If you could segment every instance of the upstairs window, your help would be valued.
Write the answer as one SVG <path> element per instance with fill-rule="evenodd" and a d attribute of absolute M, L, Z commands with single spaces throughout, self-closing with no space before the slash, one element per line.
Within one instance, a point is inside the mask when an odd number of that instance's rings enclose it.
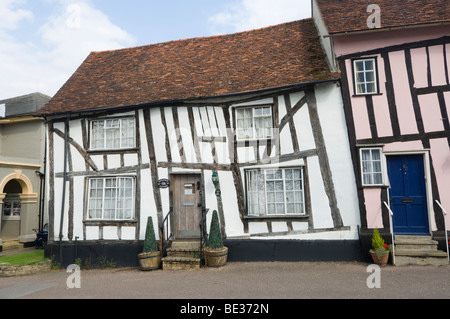
<path fill-rule="evenodd" d="M 255 107 L 251 107 L 241 108 L 236 109 L 236 126 L 237 138 L 238 140 L 261 139 L 265 139 L 272 138 L 273 134 L 273 129 L 272 110 L 271 106 L 259 106 Z"/>
<path fill-rule="evenodd" d="M 362 182 L 363 186 L 383 185 L 382 157 L 382 153 L 381 148 L 370 148 L 368 149 L 361 149 L 360 152 L 361 160 L 361 164 Z"/>
<path fill-rule="evenodd" d="M 104 119 L 91 121 L 91 129 L 90 150 L 106 150 L 125 149 L 134 148 L 136 145 L 136 133 L 135 118 L 112 118 L 110 119 Z"/>
<path fill-rule="evenodd" d="M 354 81 L 355 85 L 355 94 L 360 95 L 377 94 L 378 92 L 377 70 L 376 67 L 376 58 L 368 58 L 366 59 L 353 60 Z"/>

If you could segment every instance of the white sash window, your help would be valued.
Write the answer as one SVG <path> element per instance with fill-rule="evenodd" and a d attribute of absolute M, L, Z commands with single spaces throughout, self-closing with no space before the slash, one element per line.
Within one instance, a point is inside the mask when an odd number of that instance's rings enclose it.
<path fill-rule="evenodd" d="M 304 185 L 303 168 L 282 168 L 284 169 L 248 170 L 246 175 L 247 181 L 247 192 L 248 216 L 255 216 L 270 215 L 274 216 L 283 215 L 305 215 Z"/>
<path fill-rule="evenodd" d="M 89 219 L 106 220 L 129 220 L 134 218 L 134 206 L 135 184 L 135 179 L 132 177 L 109 177 L 105 178 L 91 178 L 89 181 L 88 216 Z"/>
<path fill-rule="evenodd" d="M 272 106 L 258 106 L 256 107 L 252 107 L 240 108 L 236 109 L 236 126 L 237 138 L 238 140 L 259 139 L 263 139 L 272 138 L 273 134 Z"/>
<path fill-rule="evenodd" d="M 136 135 L 135 118 L 113 118 L 111 119 L 104 119 L 91 121 L 91 129 L 90 150 L 104 150 L 125 149 L 134 148 L 136 145 Z"/>
<path fill-rule="evenodd" d="M 383 173 L 382 166 L 383 168 L 382 156 L 382 152 L 381 148 L 368 148 L 366 149 L 361 149 L 360 152 L 361 162 L 361 166 L 362 182 L 363 186 L 376 185 L 383 185 Z"/>
<path fill-rule="evenodd" d="M 366 58 L 368 59 L 354 60 L 353 63 L 354 78 L 355 88 L 355 95 L 361 95 L 374 94 L 378 93 L 378 85 L 376 65 L 376 58 Z"/>

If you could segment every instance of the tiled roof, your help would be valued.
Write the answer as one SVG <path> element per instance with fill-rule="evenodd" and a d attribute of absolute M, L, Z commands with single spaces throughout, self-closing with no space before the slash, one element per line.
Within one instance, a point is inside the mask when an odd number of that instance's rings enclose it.
<path fill-rule="evenodd" d="M 367 12 L 368 5 L 377 4 L 381 10 L 381 29 L 386 28 L 392 28 L 405 26 L 409 26 L 450 22 L 450 5 L 449 0 L 351 0 L 316 0 L 318 4 L 322 16 L 330 34 L 368 30 L 367 19 L 373 11 Z"/>
<path fill-rule="evenodd" d="M 91 53 L 84 62 L 47 105 L 41 110 L 41 114 L 47 114 L 149 103 L 220 96 L 281 87 L 338 78 L 336 74 L 330 72 L 320 45 L 312 18 L 255 30 L 227 35 L 181 40 L 164 43 L 118 50 Z"/>

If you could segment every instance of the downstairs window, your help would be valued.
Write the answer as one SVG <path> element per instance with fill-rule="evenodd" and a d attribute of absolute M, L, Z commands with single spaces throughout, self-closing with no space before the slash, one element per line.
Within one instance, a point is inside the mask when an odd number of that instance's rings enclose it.
<path fill-rule="evenodd" d="M 304 185 L 303 168 L 282 168 L 278 169 L 264 169 L 246 170 L 248 216 L 269 216 L 292 215 L 305 215 Z"/>
<path fill-rule="evenodd" d="M 93 178 L 89 179 L 88 202 L 88 218 L 91 220 L 129 220 L 134 218 L 134 211 L 135 181 L 134 177 L 106 177 L 104 178 Z"/>

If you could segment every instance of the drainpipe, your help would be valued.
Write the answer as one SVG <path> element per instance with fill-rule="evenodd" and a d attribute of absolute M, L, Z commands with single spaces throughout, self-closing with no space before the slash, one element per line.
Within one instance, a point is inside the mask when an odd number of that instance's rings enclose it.
<path fill-rule="evenodd" d="M 69 112 L 69 114 L 65 121 L 64 138 L 64 163 L 63 184 L 62 196 L 61 215 L 60 222 L 59 243 L 60 262 L 62 265 L 62 249 L 63 227 L 64 216 L 65 202 L 66 189 L 67 171 L 67 155 L 69 123 L 71 114 Z"/>

